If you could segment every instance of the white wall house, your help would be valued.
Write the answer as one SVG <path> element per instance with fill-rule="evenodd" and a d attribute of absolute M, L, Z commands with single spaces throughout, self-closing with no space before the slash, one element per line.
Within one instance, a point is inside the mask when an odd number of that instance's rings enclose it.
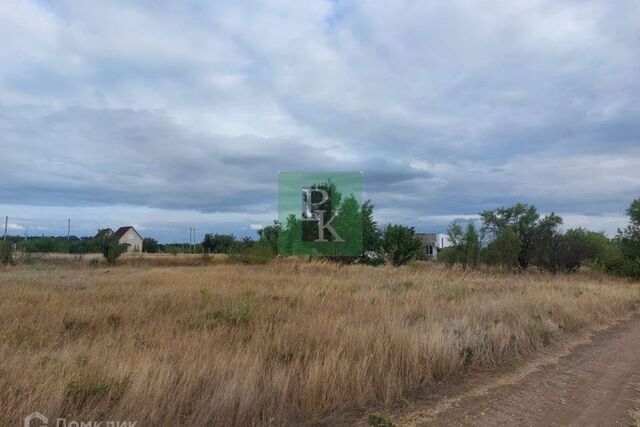
<path fill-rule="evenodd" d="M 124 226 L 126 227 L 121 227 L 113 234 L 119 239 L 119 243 L 125 245 L 127 248 L 127 252 L 142 252 L 143 237 L 137 232 L 133 226 Z"/>
<path fill-rule="evenodd" d="M 425 257 L 429 258 L 436 259 L 438 252 L 442 249 L 450 246 L 451 245 L 449 240 L 447 234 L 443 233 L 416 233 L 416 237 L 418 237 L 422 243 Z"/>

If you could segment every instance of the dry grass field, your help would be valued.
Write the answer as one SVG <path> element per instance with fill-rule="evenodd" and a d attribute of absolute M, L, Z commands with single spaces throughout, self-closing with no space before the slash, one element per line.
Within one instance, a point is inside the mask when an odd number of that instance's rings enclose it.
<path fill-rule="evenodd" d="M 421 264 L 400 268 L 334 265 L 328 263 L 282 260 L 264 265 L 242 265 L 185 257 L 163 257 L 174 265 L 164 267 L 161 258 L 125 257 L 116 268 L 78 259 L 0 269 L 0 420 L 13 426 L 34 409 L 50 416 L 81 420 L 134 420 L 143 425 L 274 425 L 327 422 L 334 413 L 367 413 L 396 405 L 416 391 L 447 378 L 478 369 L 506 365 L 589 328 L 609 323 L 640 305 L 640 285 L 595 274 L 556 275 L 450 271 L 437 265 Z"/>

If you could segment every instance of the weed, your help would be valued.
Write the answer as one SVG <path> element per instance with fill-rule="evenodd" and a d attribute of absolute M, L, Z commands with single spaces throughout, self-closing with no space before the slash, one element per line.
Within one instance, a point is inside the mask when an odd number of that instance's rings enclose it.
<path fill-rule="evenodd" d="M 99 400 L 107 395 L 109 391 L 109 387 L 108 383 L 97 380 L 93 378 L 83 378 L 83 379 L 72 381 L 67 384 L 65 388 L 65 398 L 66 406 L 75 410 L 79 410 L 91 402 Z"/>
<path fill-rule="evenodd" d="M 225 324 L 228 326 L 245 326 L 249 324 L 255 313 L 255 303 L 244 296 L 243 298 L 231 300 L 225 303 L 218 303 L 213 307 L 208 307 L 205 312 L 198 315 L 183 323 L 190 329 L 211 329 L 221 324 Z"/>
<path fill-rule="evenodd" d="M 107 318 L 107 324 L 113 329 L 118 329 L 121 325 L 121 317 L 117 315 L 113 314 L 109 314 Z"/>
<path fill-rule="evenodd" d="M 65 331 L 68 331 L 73 333 L 77 333 L 88 327 L 89 321 L 81 317 L 77 317 L 66 315 L 63 319 L 63 326 Z"/>
<path fill-rule="evenodd" d="M 368 418 L 369 425 L 375 427 L 393 427 L 393 423 L 389 420 L 384 417 L 379 415 L 371 414 Z"/>
<path fill-rule="evenodd" d="M 239 302 L 234 301 L 220 309 L 209 311 L 203 316 L 208 320 L 220 320 L 232 326 L 245 325 L 249 323 L 253 317 L 255 308 L 252 304 L 243 301 Z"/>
<path fill-rule="evenodd" d="M 460 350 L 459 355 L 462 360 L 463 364 L 463 365 L 467 365 L 471 363 L 472 359 L 473 359 L 474 353 L 473 349 L 470 346 L 466 345 Z"/>

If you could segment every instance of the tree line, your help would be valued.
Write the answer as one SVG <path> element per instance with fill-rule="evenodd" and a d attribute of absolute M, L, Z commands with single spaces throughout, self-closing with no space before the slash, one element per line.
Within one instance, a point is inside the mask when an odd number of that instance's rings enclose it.
<path fill-rule="evenodd" d="M 450 266 L 458 265 L 465 269 L 483 266 L 497 266 L 506 270 L 525 270 L 532 267 L 553 272 L 572 272 L 585 265 L 605 271 L 626 276 L 640 277 L 640 198 L 633 201 L 626 211 L 630 222 L 611 239 L 602 233 L 580 228 L 561 230 L 563 219 L 555 213 L 541 216 L 534 205 L 520 204 L 480 212 L 479 228 L 473 221 L 465 225 L 458 222 L 451 223 L 447 231 L 451 246 L 440 250 L 436 259 Z M 342 204 L 334 206 L 345 218 L 362 228 L 362 254 L 358 256 L 323 256 L 329 260 L 344 263 L 363 263 L 373 265 L 387 263 L 398 266 L 427 256 L 420 240 L 416 237 L 415 228 L 400 224 L 378 225 L 374 219 L 374 205 L 369 199 L 360 206 L 347 196 Z M 142 251 L 149 253 L 161 252 L 170 253 L 195 252 L 228 255 L 247 262 L 265 262 L 277 255 L 280 244 L 293 245 L 298 243 L 287 238 L 281 239 L 282 235 L 296 236 L 291 231 L 300 226 L 300 220 L 292 216 L 283 224 L 278 221 L 259 230 L 257 239 L 247 237 L 237 238 L 232 234 L 206 233 L 201 243 L 194 246 L 187 244 L 160 244 L 153 238 L 144 238 Z M 9 236 L 7 241 L 0 245 L 0 263 L 11 262 L 11 254 L 14 244 L 23 252 L 101 253 L 112 263 L 125 250 L 113 238 L 105 235 L 102 230 L 94 237 L 35 237 L 26 241 L 16 236 Z"/>
<path fill-rule="evenodd" d="M 531 267 L 553 272 L 573 272 L 582 266 L 588 265 L 601 270 L 626 276 L 640 277 L 640 199 L 635 199 L 626 210 L 630 225 L 620 230 L 612 240 L 602 233 L 580 228 L 574 228 L 563 231 L 559 228 L 563 223 L 563 219 L 554 213 L 542 217 L 534 206 L 523 204 L 480 212 L 481 227 L 477 228 L 474 223 L 467 224 L 466 228 L 455 222 L 450 225 L 447 231 L 451 246 L 440 251 L 437 259 L 449 265 L 459 264 L 464 268 L 476 268 L 481 265 L 496 265 L 508 270 L 525 270 Z"/>

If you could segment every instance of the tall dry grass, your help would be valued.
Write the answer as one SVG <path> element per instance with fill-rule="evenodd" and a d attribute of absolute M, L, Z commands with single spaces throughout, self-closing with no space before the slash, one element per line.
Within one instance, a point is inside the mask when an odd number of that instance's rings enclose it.
<path fill-rule="evenodd" d="M 317 422 L 341 411 L 363 411 L 395 404 L 418 389 L 464 371 L 510 363 L 583 329 L 607 323 L 640 305 L 639 285 L 603 276 L 530 274 L 514 275 L 452 271 L 435 266 L 391 268 L 280 261 L 261 266 L 218 264 L 187 267 L 121 267 L 51 266 L 8 268 L 0 271 L 0 419 L 13 425 L 35 409 L 49 416 L 81 420 L 137 420 L 139 425 L 276 425 Z"/>

